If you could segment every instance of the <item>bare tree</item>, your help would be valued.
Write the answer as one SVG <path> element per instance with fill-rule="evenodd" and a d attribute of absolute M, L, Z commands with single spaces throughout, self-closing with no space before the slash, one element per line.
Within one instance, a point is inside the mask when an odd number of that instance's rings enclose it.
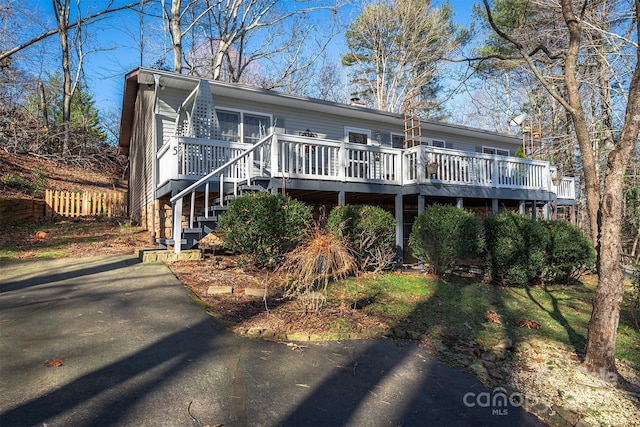
<path fill-rule="evenodd" d="M 325 50 L 328 43 L 338 31 L 336 15 L 339 5 L 306 5 L 298 9 L 274 0 L 253 0 L 247 1 L 231 0 L 217 1 L 206 0 L 205 4 L 208 13 L 198 20 L 198 33 L 192 32 L 192 49 L 183 57 L 191 73 L 216 80 L 235 82 L 250 82 L 266 88 L 280 88 L 290 92 L 299 92 L 310 78 L 307 74 L 313 64 Z M 312 18 L 323 13 L 321 25 Z"/>
<path fill-rule="evenodd" d="M 16 46 L 6 48 L 0 51 L 0 62 L 31 46 L 56 34 L 60 31 L 57 25 L 56 28 L 45 31 L 23 42 Z M 139 2 L 134 2 L 120 7 L 110 8 L 111 4 L 106 8 L 100 11 L 73 22 L 68 22 L 66 26 L 66 30 L 70 30 L 83 23 L 86 24 L 105 16 L 105 15 L 128 9 L 132 9 L 139 5 Z"/>
<path fill-rule="evenodd" d="M 546 24 L 550 31 L 534 39 L 519 38 L 516 30 L 505 30 L 494 21 L 488 0 L 483 0 L 489 23 L 494 32 L 511 47 L 524 64 L 537 78 L 544 88 L 569 114 L 580 150 L 582 167 L 586 184 L 586 197 L 592 235 L 598 251 L 598 285 L 589 327 L 584 366 L 591 374 L 613 382 L 623 382 L 615 366 L 615 343 L 621 303 L 624 292 L 621 264 L 621 223 L 623 211 L 623 191 L 625 174 L 640 131 L 640 51 L 637 40 L 631 40 L 631 34 L 637 35 L 640 29 L 640 0 L 633 0 L 633 5 L 624 0 L 610 1 L 584 0 L 580 2 L 560 0 L 559 10 L 561 26 L 550 19 Z M 616 45 L 618 49 L 606 58 L 609 66 L 615 61 L 624 61 L 625 53 L 633 54 L 626 68 L 631 74 L 625 93 L 626 106 L 617 139 L 611 139 L 612 147 L 608 154 L 602 189 L 594 147 L 588 119 L 589 110 L 583 105 L 581 72 L 585 69 L 584 59 L 589 57 L 585 42 L 597 33 L 609 41 L 610 46 Z M 627 28 L 617 26 L 619 32 L 602 25 L 601 18 L 608 22 L 627 23 Z M 494 58 L 514 61 L 514 56 L 495 54 Z M 552 69 L 560 69 L 562 73 L 548 73 Z M 621 15 L 614 17 L 612 11 L 621 11 Z M 620 71 L 620 63 L 616 63 L 617 69 L 610 72 Z M 602 101 L 608 103 L 606 94 Z M 613 8 L 602 7 L 606 3 Z M 552 8 L 551 2 L 544 5 Z M 552 63 L 553 67 L 542 67 Z"/>
<path fill-rule="evenodd" d="M 184 2 L 181 0 L 172 0 L 168 6 L 166 0 L 161 0 L 163 16 L 167 23 L 168 27 L 168 32 L 171 40 L 173 55 L 173 70 L 177 73 L 182 73 L 183 69 L 183 37 L 191 31 L 201 18 L 207 14 L 213 6 L 207 1 L 207 7 L 187 22 L 185 22 L 185 16 L 196 9 L 201 2 L 195 0 L 191 0 Z"/>
<path fill-rule="evenodd" d="M 63 145 L 62 154 L 66 155 L 69 151 L 71 104 L 71 99 L 73 94 L 72 87 L 71 68 L 69 48 L 69 28 L 68 30 L 70 11 L 70 0 L 53 0 L 53 6 L 57 24 L 61 50 L 61 58 L 63 74 L 62 122 L 64 130 Z"/>

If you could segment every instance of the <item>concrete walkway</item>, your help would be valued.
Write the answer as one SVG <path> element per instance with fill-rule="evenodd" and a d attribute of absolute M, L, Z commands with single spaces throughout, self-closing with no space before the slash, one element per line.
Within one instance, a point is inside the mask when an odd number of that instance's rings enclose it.
<path fill-rule="evenodd" d="M 486 403 L 487 390 L 475 379 L 436 360 L 410 342 L 384 340 L 301 343 L 308 347 L 296 350 L 282 343 L 257 341 L 237 337 L 221 329 L 217 322 L 203 311 L 165 265 L 159 263 L 143 264 L 127 256 L 0 263 L 0 426 L 210 426 L 222 424 L 226 426 L 531 426 L 544 425 L 518 407 Z M 45 360 L 63 359 L 61 367 L 44 367 Z"/>

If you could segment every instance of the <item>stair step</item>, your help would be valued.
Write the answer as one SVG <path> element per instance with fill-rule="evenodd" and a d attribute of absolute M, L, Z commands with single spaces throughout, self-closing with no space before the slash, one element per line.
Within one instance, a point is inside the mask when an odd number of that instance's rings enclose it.
<path fill-rule="evenodd" d="M 187 228 L 183 229 L 183 235 L 192 234 L 198 234 L 198 235 L 202 233 L 202 229 L 201 228 L 197 228 L 193 227 L 195 228 Z"/>
<path fill-rule="evenodd" d="M 157 242 L 160 247 L 165 248 L 168 246 L 174 246 L 176 241 L 172 238 L 160 238 L 156 240 L 158 241 Z M 186 239 L 181 239 L 181 244 L 184 245 L 187 243 Z"/>
<path fill-rule="evenodd" d="M 260 185 L 256 184 L 251 184 L 253 185 L 244 185 L 240 186 L 240 191 L 243 192 L 245 191 L 250 192 L 266 192 L 267 190 L 266 188 Z"/>

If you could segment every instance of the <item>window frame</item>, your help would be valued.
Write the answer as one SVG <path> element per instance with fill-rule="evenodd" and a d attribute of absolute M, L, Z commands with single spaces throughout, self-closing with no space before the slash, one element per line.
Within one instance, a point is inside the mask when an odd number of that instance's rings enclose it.
<path fill-rule="evenodd" d="M 365 135 L 367 139 L 365 143 L 353 142 L 357 144 L 371 145 L 372 137 L 371 138 L 372 133 L 370 129 L 359 128 L 346 126 L 344 128 L 344 141 L 348 143 L 350 142 L 349 140 L 350 134 L 360 134 Z"/>
<path fill-rule="evenodd" d="M 403 133 L 391 132 L 390 136 L 391 140 L 390 139 L 390 144 L 392 148 L 401 149 L 405 149 L 406 147 L 406 135 Z M 394 147 L 394 137 L 401 137 L 402 139 L 402 146 L 400 147 Z"/>
<path fill-rule="evenodd" d="M 238 140 L 232 141 L 225 139 L 223 141 L 238 143 L 244 143 L 253 144 L 259 141 L 247 141 L 245 137 L 245 115 L 268 118 L 269 122 L 269 126 L 267 131 L 267 135 L 273 132 L 273 114 L 271 114 L 250 110 L 245 110 L 232 108 L 220 107 L 216 107 L 216 115 L 220 112 L 226 113 L 237 114 L 239 115 L 238 132 Z"/>
<path fill-rule="evenodd" d="M 491 146 L 484 146 L 483 144 L 482 149 L 482 153 L 485 154 L 494 155 L 498 155 L 508 157 L 510 156 L 510 150 L 502 148 Z M 488 152 L 485 150 L 492 150 L 495 152 Z M 502 154 L 505 153 L 507 154 Z"/>
<path fill-rule="evenodd" d="M 428 139 L 428 145 L 437 148 L 446 148 L 446 141 L 442 139 L 437 139 L 432 138 Z"/>

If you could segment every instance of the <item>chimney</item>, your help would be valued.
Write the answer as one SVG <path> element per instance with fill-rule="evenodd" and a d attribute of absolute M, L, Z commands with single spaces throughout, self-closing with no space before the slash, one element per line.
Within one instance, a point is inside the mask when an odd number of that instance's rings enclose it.
<path fill-rule="evenodd" d="M 350 105 L 355 106 L 365 106 L 365 103 L 361 102 L 359 97 L 352 97 L 350 100 Z"/>

